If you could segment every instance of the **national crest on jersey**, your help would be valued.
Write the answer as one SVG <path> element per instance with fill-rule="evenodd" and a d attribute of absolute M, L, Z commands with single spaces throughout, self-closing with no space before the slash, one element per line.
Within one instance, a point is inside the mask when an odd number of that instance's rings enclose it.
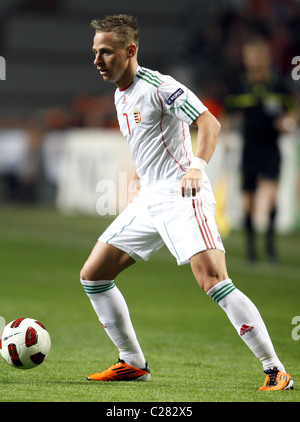
<path fill-rule="evenodd" d="M 138 107 L 134 107 L 133 113 L 135 122 L 137 124 L 141 124 L 142 122 L 141 112 L 140 111 Z"/>

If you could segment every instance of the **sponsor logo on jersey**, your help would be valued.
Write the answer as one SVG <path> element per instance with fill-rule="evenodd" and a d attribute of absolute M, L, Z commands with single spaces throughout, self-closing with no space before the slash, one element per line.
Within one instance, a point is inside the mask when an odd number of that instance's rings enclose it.
<path fill-rule="evenodd" d="M 141 124 L 142 123 L 142 119 L 140 111 L 136 106 L 133 111 L 135 123 L 137 124 Z"/>
<path fill-rule="evenodd" d="M 176 90 L 167 100 L 167 104 L 170 105 L 180 96 L 185 92 L 180 88 Z"/>

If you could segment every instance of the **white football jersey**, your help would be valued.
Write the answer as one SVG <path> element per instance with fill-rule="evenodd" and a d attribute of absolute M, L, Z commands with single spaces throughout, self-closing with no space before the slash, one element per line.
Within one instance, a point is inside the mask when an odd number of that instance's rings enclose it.
<path fill-rule="evenodd" d="M 170 184 L 178 182 L 188 170 L 193 156 L 189 126 L 207 109 L 203 104 L 190 90 L 170 76 L 138 66 L 132 85 L 123 90 L 117 89 L 115 93 L 115 104 L 121 132 L 128 141 L 131 152 L 142 187 L 152 186 L 157 183 Z"/>

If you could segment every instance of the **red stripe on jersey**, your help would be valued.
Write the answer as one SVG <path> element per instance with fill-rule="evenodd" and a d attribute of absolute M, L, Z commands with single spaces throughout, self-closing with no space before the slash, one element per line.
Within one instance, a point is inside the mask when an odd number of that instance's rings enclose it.
<path fill-rule="evenodd" d="M 190 167 L 191 162 L 189 158 L 188 157 L 188 152 L 185 145 L 186 136 L 185 133 L 185 129 L 184 122 L 182 122 L 182 131 L 183 141 L 182 145 L 183 143 L 183 148 L 185 152 L 186 157 L 188 161 Z"/>
<path fill-rule="evenodd" d="M 164 113 L 163 112 L 163 104 L 158 91 L 160 87 L 163 84 L 160 84 L 157 89 L 157 95 L 159 99 L 161 106 L 161 112 L 160 127 L 162 139 L 163 144 L 165 149 L 168 153 L 178 165 L 181 169 L 183 171 L 186 173 L 187 172 L 175 158 L 169 150 L 166 144 L 163 131 L 162 125 Z"/>

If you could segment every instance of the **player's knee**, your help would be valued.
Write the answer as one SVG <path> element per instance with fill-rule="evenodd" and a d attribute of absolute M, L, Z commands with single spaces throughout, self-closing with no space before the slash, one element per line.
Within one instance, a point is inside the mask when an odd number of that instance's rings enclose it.
<path fill-rule="evenodd" d="M 81 270 L 80 273 L 80 280 L 86 280 L 86 278 L 85 278 L 83 270 Z"/>
<path fill-rule="evenodd" d="M 197 254 L 191 258 L 190 262 L 193 273 L 200 287 L 206 292 L 212 288 L 216 284 L 222 281 L 228 277 L 225 260 L 225 256 L 223 251 L 219 250 L 206 250 L 208 251 Z"/>
<path fill-rule="evenodd" d="M 200 287 L 206 292 L 212 288 L 213 286 L 222 281 L 228 277 L 227 271 L 225 271 L 221 268 L 215 267 L 203 267 L 199 268 L 199 266 L 197 269 L 193 268 L 194 275 Z"/>
<path fill-rule="evenodd" d="M 87 279 L 85 268 L 83 267 L 80 272 L 80 280 L 88 280 L 88 277 Z"/>
<path fill-rule="evenodd" d="M 216 275 L 218 276 L 207 276 L 203 277 L 202 281 L 200 285 L 205 292 L 207 292 L 213 287 L 217 284 L 227 278 L 224 276 Z"/>
<path fill-rule="evenodd" d="M 196 278 L 197 282 L 202 289 L 206 292 L 212 288 L 212 287 L 226 278 L 225 276 L 219 273 L 213 274 L 203 273 L 202 272 L 197 274 Z"/>
<path fill-rule="evenodd" d="M 104 268 L 106 267 L 101 265 L 99 266 L 90 265 L 87 261 L 83 267 L 80 272 L 80 279 L 83 280 L 93 281 L 104 280 L 110 280 L 114 278 L 112 272 Z"/>
<path fill-rule="evenodd" d="M 80 272 L 80 279 L 83 280 L 96 281 L 100 279 L 95 277 L 97 276 L 96 275 L 95 272 L 90 269 L 89 268 L 87 265 L 84 265 Z"/>

